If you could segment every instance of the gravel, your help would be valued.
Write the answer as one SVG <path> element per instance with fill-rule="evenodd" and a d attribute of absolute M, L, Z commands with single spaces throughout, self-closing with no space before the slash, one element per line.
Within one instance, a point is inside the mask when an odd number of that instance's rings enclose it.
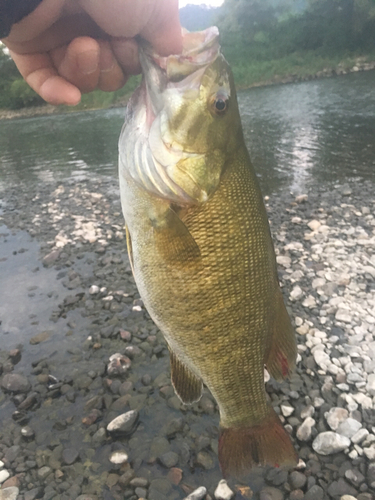
<path fill-rule="evenodd" d="M 1 242 L 9 249 L 5 264 L 16 267 L 26 255 L 24 302 L 27 312 L 15 305 L 2 319 L 0 334 L 6 341 L 0 350 L 0 498 L 63 500 L 131 499 L 166 500 L 198 499 L 327 500 L 373 500 L 375 493 L 375 220 L 374 188 L 370 182 L 349 181 L 344 185 L 315 186 L 297 197 L 284 193 L 274 194 L 266 203 L 275 242 L 281 286 L 296 330 L 298 349 L 297 368 L 288 381 L 279 384 L 270 378 L 265 385 L 271 402 L 290 434 L 301 460 L 296 470 L 256 468 L 246 481 L 223 481 L 218 464 L 218 408 L 207 389 L 200 401 L 186 408 L 175 395 L 169 378 L 169 353 L 161 333 L 152 322 L 135 287 L 125 249 L 124 229 L 116 180 L 88 175 L 79 182 L 69 180 L 9 188 L 3 192 Z M 16 317 L 21 330 L 5 330 Z M 39 254 L 32 258 L 32 249 L 38 248 Z"/>

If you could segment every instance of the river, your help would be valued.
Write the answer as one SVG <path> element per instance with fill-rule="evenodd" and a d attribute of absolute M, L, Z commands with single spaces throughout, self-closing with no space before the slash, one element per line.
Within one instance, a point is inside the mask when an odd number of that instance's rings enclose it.
<path fill-rule="evenodd" d="M 129 466 L 114 465 L 108 460 L 113 451 L 125 450 L 141 484 L 151 485 L 135 492 L 152 500 L 181 500 L 190 489 L 203 485 L 213 494 L 221 475 L 217 462 L 217 411 L 209 394 L 191 408 L 181 406 L 168 381 L 169 357 L 166 346 L 139 303 L 125 255 L 125 240 L 120 237 L 123 223 L 116 184 L 117 168 L 117 143 L 123 120 L 123 108 L 7 121 L 0 121 L 0 339 L 0 369 L 12 370 L 7 353 L 19 347 L 22 356 L 13 371 L 27 377 L 37 402 L 26 411 L 15 413 L 15 402 L 22 401 L 0 390 L 0 460 L 7 447 L 18 454 L 14 463 L 5 465 L 12 475 L 24 470 L 26 479 L 21 481 L 21 493 L 37 485 L 47 498 L 76 499 L 79 493 L 98 493 L 84 498 L 137 498 L 122 476 Z M 323 310 L 324 301 L 310 284 L 316 273 L 332 276 L 332 251 L 345 278 L 335 290 L 348 300 L 346 314 L 353 306 L 361 307 L 373 288 L 371 261 L 372 214 L 374 205 L 372 184 L 375 179 L 375 71 L 301 83 L 253 89 L 238 93 L 245 137 L 265 196 L 271 194 L 270 213 L 278 253 L 290 253 L 291 269 L 281 269 L 286 298 L 299 282 L 307 298 L 317 301 L 318 306 L 303 306 L 302 300 L 288 301 L 292 318 L 300 323 L 318 326 L 320 334 L 335 332 L 339 350 L 345 329 L 355 333 L 354 342 L 367 343 L 354 308 L 353 324 L 337 326 L 335 315 Z M 267 387 L 274 403 L 294 412 L 287 422 L 295 437 L 301 411 L 323 384 L 323 374 L 300 368 L 284 386 L 272 383 Z M 301 457 L 309 464 L 305 476 L 299 475 L 312 488 L 318 480 L 324 487 L 337 480 L 337 463 L 318 462 L 309 443 L 297 443 Z M 140 410 L 140 424 L 130 437 L 113 438 L 103 429 L 115 416 L 130 409 Z M 107 377 L 108 356 L 133 348 L 132 369 L 121 379 Z M 316 247 L 312 252 L 306 222 L 312 218 L 319 218 L 332 240 L 321 257 Z M 44 268 L 40 259 L 53 249 L 58 235 L 70 239 L 55 263 Z M 77 236 L 82 220 L 103 233 L 89 244 Z M 267 483 L 282 488 L 287 476 L 276 469 L 267 474 Z M 264 471 L 258 469 L 251 480 L 255 500 L 264 485 Z M 289 191 L 296 195 L 309 192 L 308 201 L 291 210 Z M 28 423 L 33 435 L 30 442 L 20 437 L 20 424 Z M 342 194 L 341 185 L 352 179 L 353 197 Z M 314 412 L 318 429 L 325 429 L 324 412 Z M 345 291 L 346 268 L 352 262 L 351 281 Z M 102 295 L 88 293 L 94 284 Z M 119 334 L 120 327 L 125 339 L 132 335 L 131 346 Z M 344 400 L 335 398 L 332 406 L 341 406 Z M 94 412 L 99 419 L 86 427 Z M 372 309 L 365 321 L 374 324 Z M 171 457 L 177 468 L 165 465 Z M 111 293 L 121 300 L 107 301 Z M 332 350 L 333 359 L 343 351 Z M 184 477 L 177 487 L 179 472 Z M 237 492 L 236 500 L 246 498 Z"/>
<path fill-rule="evenodd" d="M 349 177 L 374 178 L 375 158 L 375 71 L 368 71 L 339 77 L 292 84 L 258 88 L 239 92 L 239 102 L 245 137 L 264 194 L 270 194 L 280 189 L 286 189 L 298 194 L 303 193 L 312 182 L 342 181 Z M 23 119 L 0 121 L 0 180 L 2 188 L 6 188 L 7 182 L 16 183 L 20 181 L 41 182 L 69 177 L 77 178 L 83 173 L 92 172 L 113 176 L 117 176 L 117 142 L 123 121 L 124 109 L 105 110 Z"/>

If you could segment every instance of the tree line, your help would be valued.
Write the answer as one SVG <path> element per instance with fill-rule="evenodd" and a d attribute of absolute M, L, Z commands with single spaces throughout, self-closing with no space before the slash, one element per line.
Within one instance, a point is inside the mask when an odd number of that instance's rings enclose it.
<path fill-rule="evenodd" d="M 220 9 L 210 9 L 189 5 L 180 11 L 182 24 L 191 30 L 203 29 L 211 24 L 216 24 L 220 28 L 223 51 L 233 68 L 237 84 L 248 85 L 278 73 L 294 72 L 298 66 L 308 71 L 318 68 L 317 61 L 322 65 L 331 58 L 337 62 L 348 56 L 357 56 L 371 54 L 375 60 L 375 0 L 226 0 Z M 11 59 L 0 47 L 0 108 L 15 109 L 42 104 L 41 98 L 23 81 Z M 105 107 L 121 100 L 134 88 L 136 82 L 132 81 L 120 91 L 110 94 L 98 91 L 83 97 L 82 107 Z"/>

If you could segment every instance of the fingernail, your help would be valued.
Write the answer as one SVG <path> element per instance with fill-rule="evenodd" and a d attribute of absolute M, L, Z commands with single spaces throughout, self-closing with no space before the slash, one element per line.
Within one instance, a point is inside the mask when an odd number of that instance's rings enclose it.
<path fill-rule="evenodd" d="M 92 50 L 83 52 L 78 55 L 78 63 L 79 69 L 82 73 L 87 75 L 93 73 L 98 70 L 99 59 L 99 55 L 97 51 Z"/>

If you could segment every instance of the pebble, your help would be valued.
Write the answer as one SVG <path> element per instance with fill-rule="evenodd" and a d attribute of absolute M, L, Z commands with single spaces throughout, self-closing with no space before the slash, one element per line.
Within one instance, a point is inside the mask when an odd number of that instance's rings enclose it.
<path fill-rule="evenodd" d="M 259 497 L 259 500 L 284 500 L 284 496 L 282 491 L 276 488 L 269 486 L 267 486 L 261 490 Z"/>
<path fill-rule="evenodd" d="M 369 435 L 369 431 L 367 429 L 363 428 L 360 428 L 351 438 L 351 440 L 353 444 L 359 444 Z"/>
<path fill-rule="evenodd" d="M 341 435 L 348 437 L 346 438 L 351 438 L 361 429 L 362 425 L 361 423 L 354 419 L 349 417 L 345 421 L 341 422 L 337 429 L 337 433 Z"/>
<path fill-rule="evenodd" d="M 215 489 L 214 496 L 216 500 L 229 500 L 233 498 L 234 497 L 234 493 L 229 487 L 226 481 L 227 480 L 222 479 L 218 484 L 217 488 Z"/>
<path fill-rule="evenodd" d="M 6 487 L 8 488 L 0 489 L 0 500 L 17 500 L 19 493 L 19 488 L 17 487 Z"/>
<path fill-rule="evenodd" d="M 188 495 L 184 500 L 202 500 L 207 493 L 207 489 L 205 487 L 201 486 Z"/>
<path fill-rule="evenodd" d="M 107 431 L 111 433 L 128 434 L 132 433 L 134 431 L 138 421 L 139 416 L 139 412 L 136 410 L 132 410 L 123 414 L 122 414 L 115 418 L 109 423 L 107 427 Z"/>
<path fill-rule="evenodd" d="M 119 465 L 127 462 L 128 460 L 128 455 L 126 452 L 122 451 L 113 451 L 110 456 L 109 459 L 109 460 L 111 463 Z"/>
<path fill-rule="evenodd" d="M 5 481 L 10 477 L 10 473 L 6 469 L 2 469 L 1 471 L 0 469 L 0 484 L 1 484 Z"/>
<path fill-rule="evenodd" d="M 324 455 L 330 455 L 344 450 L 350 446 L 350 439 L 346 437 L 336 433 L 332 431 L 326 431 L 328 432 L 323 432 L 317 435 L 312 444 L 313 449 L 319 454 Z"/>
<path fill-rule="evenodd" d="M 28 393 L 31 388 L 31 384 L 25 376 L 19 374 L 13 373 L 5 374 L 1 382 L 1 386 L 7 391 L 17 393 Z"/>
<path fill-rule="evenodd" d="M 305 493 L 304 500 L 323 500 L 324 496 L 324 491 L 321 487 L 317 485 L 314 485 Z"/>
<path fill-rule="evenodd" d="M 291 472 L 289 480 L 292 487 L 292 489 L 300 489 L 304 487 L 306 483 L 307 479 L 305 475 L 303 473 L 296 471 L 292 471 L 294 472 Z"/>
<path fill-rule="evenodd" d="M 159 459 L 163 466 L 164 465 L 167 469 L 174 467 L 178 462 L 178 458 L 179 460 L 178 454 L 172 451 L 170 451 L 161 455 Z"/>
<path fill-rule="evenodd" d="M 315 425 L 316 424 L 315 420 L 311 417 L 307 417 L 304 421 L 299 427 L 296 434 L 298 440 L 303 441 L 309 441 L 311 437 L 312 433 L 312 429 Z"/>
<path fill-rule="evenodd" d="M 131 365 L 131 360 L 126 356 L 120 353 L 115 353 L 109 358 L 109 362 L 107 368 L 107 372 L 110 377 L 116 376 L 120 376 L 126 373 L 129 369 Z"/>
<path fill-rule="evenodd" d="M 341 423 L 348 419 L 349 415 L 349 411 L 344 408 L 335 407 L 328 410 L 330 411 L 325 414 L 325 417 L 330 428 L 334 431 L 336 431 Z"/>

